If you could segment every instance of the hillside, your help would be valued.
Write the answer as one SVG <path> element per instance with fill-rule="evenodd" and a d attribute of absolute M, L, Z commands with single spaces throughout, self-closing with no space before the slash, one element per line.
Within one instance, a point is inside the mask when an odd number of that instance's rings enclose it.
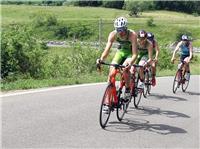
<path fill-rule="evenodd" d="M 2 5 L 2 27 L 6 26 L 11 23 L 29 23 L 33 21 L 34 17 L 44 14 L 49 14 L 55 16 L 60 24 L 63 26 L 67 26 L 68 24 L 79 23 L 86 24 L 87 27 L 91 29 L 93 33 L 90 38 L 91 41 L 98 41 L 99 35 L 98 36 L 99 28 L 99 19 L 102 19 L 102 40 L 106 42 L 108 33 L 113 29 L 112 23 L 114 19 L 118 16 L 127 16 L 129 23 L 129 28 L 135 30 L 144 29 L 153 32 L 158 40 L 165 44 L 173 43 L 174 42 L 177 31 L 182 30 L 186 30 L 192 33 L 192 38 L 196 39 L 200 34 L 200 29 L 199 31 L 200 23 L 200 17 L 194 17 L 194 16 L 182 13 L 165 11 L 154 11 L 144 12 L 137 18 L 130 17 L 128 14 L 128 11 L 115 9 L 90 7 L 76 7 L 62 6 L 58 7 L 48 6 L 38 6 L 16 5 Z M 154 27 L 150 26 L 147 26 L 147 21 L 151 18 L 153 18 Z M 45 33 L 46 38 L 54 39 L 53 35 L 50 33 Z M 193 44 L 196 46 L 200 46 L 200 41 L 196 40 Z M 37 31 L 41 33 L 40 29 Z"/>

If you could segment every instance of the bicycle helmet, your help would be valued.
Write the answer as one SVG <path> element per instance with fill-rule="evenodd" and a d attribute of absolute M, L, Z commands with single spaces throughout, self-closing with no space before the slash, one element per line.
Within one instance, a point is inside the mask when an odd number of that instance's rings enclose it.
<path fill-rule="evenodd" d="M 182 35 L 181 38 L 182 41 L 188 41 L 188 36 L 186 35 Z"/>
<path fill-rule="evenodd" d="M 140 30 L 137 34 L 139 39 L 140 38 L 146 38 L 147 36 L 147 35 L 146 31 L 142 30 Z"/>
<path fill-rule="evenodd" d="M 125 31 L 127 28 L 127 19 L 123 17 L 121 17 L 117 18 L 114 22 L 114 26 L 115 30 L 119 31 L 117 32 L 121 31 Z"/>
<path fill-rule="evenodd" d="M 154 38 L 154 34 L 150 32 L 147 33 L 147 38 L 152 41 Z"/>

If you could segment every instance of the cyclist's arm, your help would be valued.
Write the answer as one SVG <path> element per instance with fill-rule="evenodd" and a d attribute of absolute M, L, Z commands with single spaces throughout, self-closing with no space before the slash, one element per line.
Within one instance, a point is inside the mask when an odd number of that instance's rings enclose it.
<path fill-rule="evenodd" d="M 190 53 L 189 60 L 191 60 L 193 55 L 193 50 L 192 43 L 190 41 L 189 49 Z"/>
<path fill-rule="evenodd" d="M 109 34 L 107 43 L 105 48 L 102 54 L 100 59 L 101 59 L 103 62 L 108 55 L 110 50 L 110 47 L 111 49 L 113 43 L 115 39 L 115 32 L 114 31 Z"/>
<path fill-rule="evenodd" d="M 148 50 L 148 55 L 149 59 L 148 59 L 147 63 L 151 63 L 152 61 L 153 47 L 152 43 L 150 42 L 149 41 Z"/>
<path fill-rule="evenodd" d="M 155 47 L 156 53 L 155 60 L 157 61 L 158 60 L 158 56 L 160 51 L 159 46 L 157 41 L 155 41 Z"/>
<path fill-rule="evenodd" d="M 179 50 L 181 43 L 182 42 L 179 42 L 176 47 L 173 53 L 171 61 L 173 61 L 175 57 L 176 52 Z"/>
<path fill-rule="evenodd" d="M 135 32 L 131 32 L 131 33 L 129 37 L 130 42 L 131 40 L 132 48 L 132 56 L 131 60 L 130 65 L 134 64 L 134 63 L 137 58 L 137 53 L 138 55 L 137 50 L 137 45 L 136 47 L 137 43 L 137 36 Z"/>

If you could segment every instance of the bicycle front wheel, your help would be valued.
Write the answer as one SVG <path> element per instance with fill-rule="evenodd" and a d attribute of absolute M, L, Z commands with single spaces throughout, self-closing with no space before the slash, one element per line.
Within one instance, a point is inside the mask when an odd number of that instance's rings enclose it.
<path fill-rule="evenodd" d="M 182 82 L 182 91 L 185 92 L 189 84 L 190 78 L 189 76 L 188 80 L 184 79 Z M 183 78 L 185 78 L 185 75 L 187 74 L 185 74 Z"/>
<path fill-rule="evenodd" d="M 108 85 L 106 89 L 101 103 L 100 112 L 100 120 L 99 118 L 100 126 L 103 128 L 105 128 L 110 116 L 111 110 L 111 102 L 113 99 L 112 91 L 113 87 L 110 85 Z"/>
<path fill-rule="evenodd" d="M 175 78 L 174 76 L 173 89 L 173 93 L 176 93 L 178 86 L 179 88 L 181 78 L 181 74 L 179 70 L 176 72 Z"/>

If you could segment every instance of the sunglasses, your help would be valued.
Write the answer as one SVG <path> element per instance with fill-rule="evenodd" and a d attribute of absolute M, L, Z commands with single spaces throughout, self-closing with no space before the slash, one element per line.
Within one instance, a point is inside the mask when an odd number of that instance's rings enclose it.
<path fill-rule="evenodd" d="M 126 28 L 122 27 L 124 28 L 117 28 L 116 30 L 118 33 L 123 32 L 127 31 L 126 30 Z"/>

